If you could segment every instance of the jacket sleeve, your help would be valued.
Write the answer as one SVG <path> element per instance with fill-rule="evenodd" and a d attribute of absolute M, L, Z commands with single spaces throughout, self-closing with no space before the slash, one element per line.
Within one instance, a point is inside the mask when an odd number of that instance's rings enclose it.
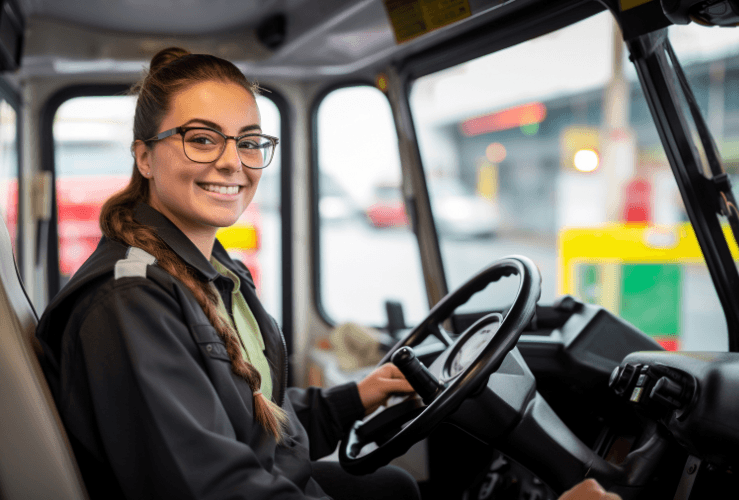
<path fill-rule="evenodd" d="M 77 349 L 81 350 L 82 371 L 88 379 L 91 399 L 100 437 L 108 459 L 128 499 L 156 498 L 305 499 L 304 493 L 286 477 L 266 470 L 251 447 L 236 439 L 234 429 L 200 359 L 200 353 L 184 322 L 179 300 L 149 279 L 136 277 L 116 281 L 111 292 L 107 293 L 86 312 L 80 326 Z"/>
<path fill-rule="evenodd" d="M 356 383 L 351 382 L 326 389 L 313 387 L 307 389 L 289 388 L 287 394 L 301 423 L 308 433 L 310 444 L 310 459 L 316 460 L 332 453 L 345 433 L 355 421 L 364 417 L 365 411 L 360 398 Z"/>

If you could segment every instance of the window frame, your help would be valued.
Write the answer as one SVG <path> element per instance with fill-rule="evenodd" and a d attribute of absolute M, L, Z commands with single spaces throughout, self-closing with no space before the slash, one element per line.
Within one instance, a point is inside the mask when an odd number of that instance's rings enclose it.
<path fill-rule="evenodd" d="M 593 2 L 586 4 L 579 3 L 572 9 L 563 13 L 558 9 L 547 9 L 547 13 L 540 17 L 532 24 L 530 17 L 521 16 L 520 21 L 527 25 L 523 30 L 518 23 L 500 23 L 500 30 L 492 30 L 488 27 L 483 27 L 427 50 L 398 61 L 394 66 L 399 80 L 401 105 L 410 110 L 409 96 L 412 84 L 418 78 L 459 64 L 486 54 L 498 51 L 596 14 L 606 9 L 603 5 Z M 321 293 L 321 273 L 320 216 L 318 212 L 319 192 L 319 152 L 317 119 L 319 107 L 330 93 L 339 89 L 360 86 L 376 87 L 375 82 L 367 78 L 355 77 L 323 87 L 315 96 L 311 105 L 310 137 L 313 144 L 310 169 L 310 186 L 311 206 L 310 217 L 312 245 L 311 249 L 312 287 L 315 308 L 320 318 L 328 325 L 334 327 L 336 323 L 326 310 Z M 417 210 L 428 210 L 433 226 L 433 238 L 437 252 L 440 256 L 439 240 L 430 206 L 425 208 L 417 204 L 408 207 L 413 232 L 420 252 Z M 394 115 L 398 112 L 387 92 L 383 92 Z M 442 277 L 446 280 L 443 260 L 435 265 L 439 265 Z M 428 272 L 422 260 L 421 265 L 425 276 Z M 428 186 L 424 185 L 428 201 Z M 415 129 L 411 115 L 411 126 Z M 429 292 L 426 286 L 426 300 Z M 418 166 L 423 170 L 423 163 Z"/>
<path fill-rule="evenodd" d="M 318 112 L 321 105 L 332 92 L 343 89 L 355 87 L 368 87 L 376 89 L 384 95 L 393 114 L 396 112 L 387 92 L 380 91 L 372 80 L 365 78 L 354 78 L 331 84 L 322 88 L 315 96 L 312 102 L 310 110 L 310 128 L 309 133 L 312 141 L 310 172 L 310 187 L 311 265 L 312 272 L 311 283 L 314 305 L 319 317 L 330 327 L 335 327 L 337 323 L 326 310 L 321 292 L 321 282 L 322 272 L 321 265 L 320 222 L 319 205 L 320 173 L 318 131 Z M 411 228 L 416 244 L 416 248 L 420 251 L 416 227 L 417 217 L 413 211 L 413 207 L 408 207 Z M 385 329 L 387 325 L 371 325 L 380 330 Z M 393 125 L 397 136 L 397 126 L 393 120 Z M 425 300 L 429 296 L 426 290 Z M 424 275 L 423 263 L 420 262 Z"/>
<path fill-rule="evenodd" d="M 315 309 L 319 316 L 329 327 L 334 327 L 338 323 L 327 313 L 321 292 L 321 249 L 319 201 L 320 193 L 320 172 L 318 130 L 318 114 L 320 106 L 331 93 L 341 89 L 362 86 L 375 86 L 368 79 L 353 79 L 331 84 L 321 89 L 312 100 L 309 112 L 310 119 L 309 130 L 309 136 L 312 144 L 311 151 L 309 182 L 310 211 L 309 216 L 310 229 L 311 253 L 310 257 L 312 274 L 310 279 Z"/>

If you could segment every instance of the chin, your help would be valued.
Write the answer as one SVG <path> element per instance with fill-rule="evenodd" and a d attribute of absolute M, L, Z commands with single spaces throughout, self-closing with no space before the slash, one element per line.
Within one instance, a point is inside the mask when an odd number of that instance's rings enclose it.
<path fill-rule="evenodd" d="M 220 228 L 224 228 L 229 227 L 233 225 L 238 221 L 239 217 L 237 216 L 235 217 L 227 217 L 209 218 L 206 223 L 213 227 Z"/>
<path fill-rule="evenodd" d="M 238 221 L 244 210 L 233 211 L 229 210 L 213 210 L 202 217 L 203 222 L 208 225 L 220 228 L 225 227 L 230 227 Z"/>

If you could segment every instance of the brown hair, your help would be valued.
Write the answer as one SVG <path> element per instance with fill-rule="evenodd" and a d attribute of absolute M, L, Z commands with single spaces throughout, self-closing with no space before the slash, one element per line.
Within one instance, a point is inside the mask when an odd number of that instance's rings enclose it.
<path fill-rule="evenodd" d="M 183 283 L 192 293 L 225 344 L 232 364 L 233 372 L 247 381 L 254 395 L 254 409 L 255 419 L 280 442 L 287 422 L 287 416 L 284 410 L 261 394 L 261 376 L 258 370 L 243 358 L 238 335 L 229 323 L 223 320 L 217 312 L 217 293 L 209 283 L 201 279 L 195 270 L 190 267 L 167 245 L 157 236 L 153 229 L 134 220 L 133 209 L 138 202 L 147 202 L 149 198 L 149 183 L 139 171 L 134 159 L 133 174 L 128 186 L 107 201 L 101 210 L 100 223 L 103 234 L 110 239 L 145 250 L 156 258 L 158 265 Z M 192 85 L 208 81 L 216 81 L 239 84 L 253 95 L 259 90 L 231 62 L 210 55 L 192 54 L 182 48 L 169 48 L 161 51 L 152 58 L 149 70 L 142 80 L 132 88 L 132 93 L 138 94 L 134 120 L 133 141 L 144 141 L 156 135 L 163 119 L 169 110 L 174 95 Z"/>

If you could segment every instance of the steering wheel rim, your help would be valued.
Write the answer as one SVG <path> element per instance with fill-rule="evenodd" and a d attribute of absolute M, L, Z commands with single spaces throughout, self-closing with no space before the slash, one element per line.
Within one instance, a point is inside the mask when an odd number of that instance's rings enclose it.
<path fill-rule="evenodd" d="M 520 277 L 518 290 L 511 306 L 496 332 L 476 354 L 473 361 L 457 373 L 443 380 L 444 388 L 432 402 L 424 407 L 394 435 L 363 455 L 362 450 L 373 442 L 363 442 L 361 437 L 362 421 L 357 421 L 341 442 L 339 449 L 339 459 L 343 468 L 352 474 L 364 474 L 372 472 L 392 459 L 403 454 L 414 444 L 430 433 L 432 429 L 453 412 L 482 384 L 486 383 L 490 374 L 497 370 L 505 357 L 515 346 L 523 330 L 531 320 L 541 293 L 541 277 L 537 266 L 525 256 L 513 255 L 498 260 L 477 274 L 434 306 L 425 319 L 391 349 L 379 364 L 388 362 L 394 352 L 403 347 L 417 345 L 432 333 L 448 346 L 445 353 L 452 353 L 459 342 L 465 342 L 501 315 L 494 313 L 479 320 L 453 342 L 439 325 L 460 306 L 467 302 L 474 294 L 503 277 L 516 275 Z"/>

